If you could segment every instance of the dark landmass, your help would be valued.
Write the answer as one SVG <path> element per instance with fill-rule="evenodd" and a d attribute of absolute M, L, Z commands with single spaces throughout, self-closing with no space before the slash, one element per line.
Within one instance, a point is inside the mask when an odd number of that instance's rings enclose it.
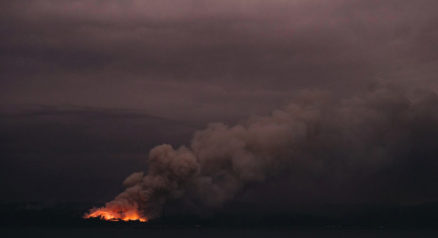
<path fill-rule="evenodd" d="M 4 203 L 0 205 L 0 226 L 7 227 L 45 227 L 90 228 L 169 229 L 201 228 L 248 229 L 334 229 L 438 229 L 438 203 L 431 203 L 408 206 L 384 205 L 327 205 L 316 207 L 314 211 L 308 212 L 299 212 L 253 213 L 247 212 L 241 213 L 231 210 L 226 210 L 207 215 L 191 215 L 165 214 L 161 217 L 145 223 L 137 222 L 121 222 L 105 221 L 98 219 L 82 219 L 83 214 L 90 208 L 90 204 L 66 204 L 46 205 L 35 203 Z"/>

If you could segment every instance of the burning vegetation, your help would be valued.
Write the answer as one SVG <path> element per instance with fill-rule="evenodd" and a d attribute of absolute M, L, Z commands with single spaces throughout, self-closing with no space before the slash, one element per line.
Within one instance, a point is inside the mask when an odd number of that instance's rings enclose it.
<path fill-rule="evenodd" d="M 147 218 L 140 214 L 140 212 L 136 209 L 129 210 L 117 209 L 111 210 L 113 209 L 108 208 L 104 207 L 106 208 L 95 208 L 90 210 L 90 212 L 85 214 L 83 217 L 87 219 L 92 218 L 99 218 L 103 220 L 112 221 L 134 221 L 147 222 L 148 220 Z"/>

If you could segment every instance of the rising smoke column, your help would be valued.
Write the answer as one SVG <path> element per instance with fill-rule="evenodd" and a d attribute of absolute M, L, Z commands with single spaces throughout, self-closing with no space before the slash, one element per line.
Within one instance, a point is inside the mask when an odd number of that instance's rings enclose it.
<path fill-rule="evenodd" d="M 159 216 L 167 201 L 178 199 L 194 199 L 199 206 L 217 207 L 234 198 L 239 191 L 246 186 L 283 173 L 290 173 L 289 177 L 298 181 L 316 177 L 339 187 L 350 188 L 353 193 L 367 188 L 363 184 L 378 182 L 381 190 L 388 190 L 389 196 L 396 194 L 396 199 L 426 199 L 436 196 L 436 192 L 410 194 L 409 185 L 399 188 L 390 183 L 386 176 L 392 176 L 396 178 L 401 174 L 409 179 L 408 169 L 416 166 L 424 170 L 426 176 L 417 182 L 429 188 L 428 180 L 437 179 L 435 173 L 438 166 L 436 160 L 438 146 L 435 147 L 438 136 L 438 97 L 434 92 L 407 93 L 403 90 L 385 87 L 346 99 L 338 99 L 326 93 L 316 92 L 306 92 L 296 98 L 284 109 L 274 111 L 270 116 L 250 118 L 246 123 L 233 126 L 218 123 L 210 124 L 206 129 L 196 132 L 190 145 L 176 148 L 166 144 L 157 146 L 149 152 L 147 173 L 140 172 L 130 175 L 124 182 L 125 190 L 102 208 L 90 210 L 91 214 L 97 211 L 116 211 L 122 218 L 135 211 L 142 217 L 151 218 Z M 316 190 L 318 185 L 309 183 L 310 189 Z"/>

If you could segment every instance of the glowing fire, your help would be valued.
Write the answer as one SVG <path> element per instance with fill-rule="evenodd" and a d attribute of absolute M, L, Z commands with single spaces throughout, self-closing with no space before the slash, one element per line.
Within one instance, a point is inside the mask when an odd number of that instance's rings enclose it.
<path fill-rule="evenodd" d="M 146 222 L 148 219 L 140 214 L 138 210 L 123 210 L 125 211 L 119 210 L 113 210 L 106 208 L 98 208 L 96 209 L 92 209 L 89 211 L 91 212 L 84 215 L 84 218 L 88 219 L 91 218 L 99 218 L 104 220 L 113 221 L 135 221 Z"/>

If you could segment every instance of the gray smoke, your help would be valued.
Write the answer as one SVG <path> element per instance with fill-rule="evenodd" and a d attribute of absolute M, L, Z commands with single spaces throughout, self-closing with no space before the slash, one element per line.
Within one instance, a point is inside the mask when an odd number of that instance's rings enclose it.
<path fill-rule="evenodd" d="M 362 94 L 346 98 L 338 98 L 325 92 L 304 92 L 283 109 L 274 111 L 270 116 L 254 117 L 243 123 L 231 126 L 220 123 L 209 124 L 206 129 L 196 132 L 189 146 L 183 146 L 176 148 L 166 144 L 157 146 L 150 151 L 146 173 L 141 172 L 132 174 L 124 182 L 126 190 L 105 206 L 112 207 L 138 208 L 148 218 L 159 216 L 167 202 L 177 200 L 192 200 L 200 207 L 217 207 L 234 198 L 242 189 L 251 184 L 260 184 L 270 178 L 281 176 L 289 181 L 284 183 L 285 188 L 294 191 L 295 186 L 301 186 L 300 191 L 312 191 L 313 196 L 335 199 L 358 197 L 362 199 L 402 202 L 416 202 L 436 199 L 438 136 L 438 95 L 430 91 L 409 91 L 392 87 L 380 87 Z M 297 194 L 297 196 L 311 196 L 307 194 Z"/>

